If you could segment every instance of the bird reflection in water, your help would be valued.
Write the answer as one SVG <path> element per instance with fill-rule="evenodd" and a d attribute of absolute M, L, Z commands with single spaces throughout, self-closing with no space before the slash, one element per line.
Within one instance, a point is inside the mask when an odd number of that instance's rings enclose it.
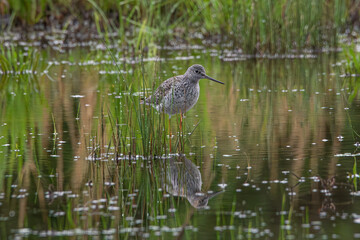
<path fill-rule="evenodd" d="M 319 213 L 322 212 L 326 212 L 335 213 L 336 209 L 336 207 L 331 196 L 332 196 L 332 192 L 336 181 L 335 176 L 334 176 L 327 179 L 324 179 L 320 177 L 317 178 L 320 180 L 321 186 L 322 191 L 321 192 L 325 193 L 325 196 L 322 202 L 321 208 L 319 209 Z"/>
<path fill-rule="evenodd" d="M 209 193 L 201 191 L 202 183 L 201 174 L 199 170 L 195 164 L 190 160 L 184 156 L 177 156 L 165 160 L 166 171 L 163 173 L 166 174 L 165 185 L 166 191 L 170 194 L 174 196 L 185 197 L 190 203 L 193 207 L 198 208 L 202 208 L 208 206 L 208 200 L 225 191 L 221 191 Z"/>

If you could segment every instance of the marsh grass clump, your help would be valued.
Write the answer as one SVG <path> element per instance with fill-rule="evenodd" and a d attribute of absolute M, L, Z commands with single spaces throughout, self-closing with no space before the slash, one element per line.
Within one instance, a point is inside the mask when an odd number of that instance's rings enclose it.
<path fill-rule="evenodd" d="M 133 47 L 137 49 L 143 46 L 168 43 L 174 40 L 186 42 L 193 38 L 229 43 L 235 48 L 240 48 L 246 53 L 273 53 L 298 51 L 308 49 L 317 51 L 325 47 L 336 47 L 339 33 L 348 26 L 350 13 L 359 7 L 350 1 L 302 0 L 289 1 L 285 0 L 277 1 L 262 0 L 258 1 L 247 0 L 243 1 L 203 1 L 199 0 L 193 1 L 184 0 L 178 1 L 111 1 L 101 1 L 93 0 L 72 2 L 62 1 L 37 1 L 33 0 L 21 5 L 16 1 L 10 0 L 8 4 L 3 6 L 3 12 L 10 18 L 8 29 L 26 29 L 34 24 L 40 25 L 42 30 L 56 28 L 68 31 L 68 37 L 83 39 L 83 35 L 89 37 L 96 32 L 107 39 L 114 34 L 120 39 L 121 45 Z"/>
<path fill-rule="evenodd" d="M 130 69 L 123 74 L 119 74 L 115 82 L 111 75 L 103 76 L 103 83 L 107 86 L 111 86 L 107 89 L 103 89 L 103 86 L 99 86 L 102 92 L 109 92 L 99 101 L 107 104 L 100 103 L 99 107 L 100 113 L 93 130 L 92 137 L 94 137 L 91 144 L 92 154 L 97 156 L 111 152 L 118 156 L 133 158 L 140 155 L 143 158 L 159 157 L 170 154 L 171 137 L 172 138 L 173 152 L 183 152 L 187 140 L 190 136 L 194 129 L 189 128 L 184 121 L 184 129 L 180 128 L 178 116 L 173 116 L 169 127 L 169 116 L 158 112 L 152 107 L 140 103 L 144 97 L 154 91 L 155 84 L 150 88 L 147 87 L 145 72 L 156 79 L 157 70 L 153 70 L 153 63 L 146 66 L 141 66 Z M 107 72 L 117 68 L 111 65 L 101 67 Z M 169 132 L 174 133 L 174 136 L 169 136 Z M 168 130 L 172 126 L 172 131 Z M 118 68 L 118 72 L 122 71 Z"/>
<path fill-rule="evenodd" d="M 22 74 L 35 74 L 38 66 L 40 55 L 36 49 L 30 48 L 24 49 L 12 46 L 9 48 L 4 48 L 4 46 L 0 46 L 0 72 L 3 74 L 19 75 Z"/>
<path fill-rule="evenodd" d="M 344 49 L 345 60 L 346 62 L 342 68 L 342 71 L 345 72 L 344 78 L 345 76 L 346 78 L 346 84 L 351 91 L 349 95 L 348 100 L 351 102 L 356 98 L 359 96 L 360 83 L 359 79 L 360 75 L 360 57 L 359 53 L 355 50 L 355 46 L 345 46 Z"/>
<path fill-rule="evenodd" d="M 346 63 L 345 68 L 346 74 L 351 75 L 351 74 L 360 75 L 360 56 L 355 49 L 355 46 L 351 45 L 353 46 L 345 46 L 345 48 L 344 50 Z"/>

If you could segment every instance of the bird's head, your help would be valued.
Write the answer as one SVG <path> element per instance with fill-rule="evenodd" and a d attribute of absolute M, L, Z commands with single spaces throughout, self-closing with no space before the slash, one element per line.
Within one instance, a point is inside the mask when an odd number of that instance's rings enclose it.
<path fill-rule="evenodd" d="M 187 72 L 186 70 L 186 75 L 188 76 L 195 81 L 199 81 L 201 79 L 208 79 L 214 81 L 218 83 L 224 84 L 223 82 L 216 80 L 206 75 L 205 69 L 202 65 L 196 64 L 188 68 Z"/>
<path fill-rule="evenodd" d="M 188 199 L 191 205 L 196 208 L 203 208 L 207 206 L 208 204 L 209 199 L 210 199 L 221 193 L 225 192 L 223 191 L 219 191 L 217 192 L 213 192 L 209 194 L 207 193 L 198 193 L 194 196 Z"/>

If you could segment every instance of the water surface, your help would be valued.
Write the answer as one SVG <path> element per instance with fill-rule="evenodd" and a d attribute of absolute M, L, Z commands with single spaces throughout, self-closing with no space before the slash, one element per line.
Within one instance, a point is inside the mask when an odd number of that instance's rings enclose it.
<path fill-rule="evenodd" d="M 0 90 L 0 231 L 1 238 L 7 239 L 55 236 L 100 236 L 111 239 L 135 237 L 142 238 L 169 238 L 228 239 L 257 238 L 274 239 L 324 238 L 343 239 L 360 238 L 360 193 L 357 187 L 359 167 L 360 98 L 353 97 L 355 79 L 343 76 L 341 69 L 341 56 L 335 54 L 271 56 L 257 59 L 232 51 L 206 50 L 201 47 L 190 49 L 162 49 L 156 57 L 140 59 L 120 58 L 117 69 L 108 54 L 90 53 L 83 49 L 75 49 L 63 54 L 48 52 L 42 53 L 43 62 L 49 62 L 49 69 L 35 75 L 1 76 L 4 84 Z M 131 93 L 136 100 L 150 93 L 152 88 L 167 78 L 184 73 L 194 63 L 203 64 L 208 75 L 226 83 L 221 85 L 204 79 L 200 81 L 201 93 L 197 104 L 184 117 L 184 135 L 193 132 L 180 149 L 175 146 L 179 124 L 179 116 L 171 118 L 171 128 L 174 135 L 171 156 L 167 145 L 162 156 L 138 156 L 139 148 L 130 138 L 128 145 L 116 147 L 115 127 L 128 125 L 136 119 L 120 117 L 121 122 L 111 123 L 113 116 L 132 107 L 119 100 Z M 176 196 L 164 182 L 171 171 L 189 178 L 201 186 L 201 192 L 205 195 L 223 190 L 198 209 L 189 196 Z M 92 155 L 100 148 L 105 155 Z M 140 132 L 135 130 L 132 136 L 143 137 Z M 163 118 L 155 113 L 155 121 Z M 168 138 L 158 141 L 168 144 Z M 175 168 L 168 167 L 177 161 Z"/>

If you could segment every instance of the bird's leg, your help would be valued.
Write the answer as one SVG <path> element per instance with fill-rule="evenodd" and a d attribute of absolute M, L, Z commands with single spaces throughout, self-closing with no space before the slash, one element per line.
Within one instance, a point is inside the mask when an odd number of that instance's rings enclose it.
<path fill-rule="evenodd" d="M 171 154 L 171 136 L 172 138 L 171 133 L 171 126 L 170 122 L 171 124 L 170 118 L 171 118 L 169 115 L 169 140 L 170 152 Z"/>
<path fill-rule="evenodd" d="M 183 146 L 182 141 L 182 130 L 183 118 L 183 114 L 180 110 L 180 120 L 179 133 L 178 137 L 179 141 L 179 145 L 178 146 L 180 151 L 182 151 L 182 144 Z"/>
<path fill-rule="evenodd" d="M 182 125 L 183 119 L 183 115 L 180 111 L 180 132 L 182 132 Z"/>

